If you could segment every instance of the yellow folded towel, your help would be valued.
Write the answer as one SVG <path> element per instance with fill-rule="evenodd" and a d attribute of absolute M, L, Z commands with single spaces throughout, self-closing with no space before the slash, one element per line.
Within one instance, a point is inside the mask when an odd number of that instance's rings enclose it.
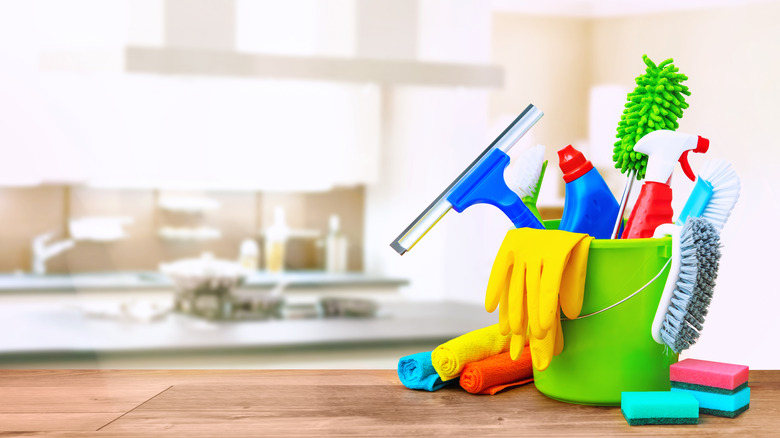
<path fill-rule="evenodd" d="M 458 377 L 466 364 L 477 361 L 509 351 L 511 339 L 512 337 L 500 334 L 499 324 L 490 326 L 467 333 L 449 341 L 439 346 L 433 351 L 431 356 L 434 368 L 443 382 Z"/>

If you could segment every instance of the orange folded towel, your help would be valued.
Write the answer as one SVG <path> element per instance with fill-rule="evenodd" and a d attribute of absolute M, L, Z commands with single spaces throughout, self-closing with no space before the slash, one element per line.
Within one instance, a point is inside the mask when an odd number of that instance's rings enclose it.
<path fill-rule="evenodd" d="M 533 369 L 531 352 L 529 348 L 525 348 L 518 360 L 512 360 L 509 352 L 503 353 L 475 362 L 470 363 L 465 366 L 460 377 L 460 387 L 473 394 L 488 394 L 493 395 L 504 389 L 529 383 L 533 381 Z"/>

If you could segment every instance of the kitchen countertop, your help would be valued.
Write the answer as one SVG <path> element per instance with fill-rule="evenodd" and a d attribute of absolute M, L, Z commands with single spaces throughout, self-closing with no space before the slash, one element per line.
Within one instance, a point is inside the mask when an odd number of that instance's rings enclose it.
<path fill-rule="evenodd" d="M 187 371 L 83 370 L 0 370 L 0 386 L 3 402 L 0 406 L 0 435 L 34 435 L 41 437 L 165 437 L 348 436 L 604 436 L 622 435 L 663 436 L 776 436 L 780 426 L 780 371 L 750 371 L 751 402 L 749 410 L 733 419 L 702 415 L 698 425 L 628 426 L 618 407 L 595 407 L 569 404 L 552 400 L 539 393 L 532 384 L 512 389 L 493 396 L 469 394 L 458 387 L 447 387 L 435 392 L 408 390 L 399 383 L 395 370 L 197 370 Z"/>
<path fill-rule="evenodd" d="M 164 274 L 153 271 L 142 271 L 140 272 L 123 272 L 70 274 L 48 274 L 44 275 L 22 274 L 0 274 L 0 293 L 65 291 L 80 290 L 118 290 L 169 289 L 174 286 Z M 241 289 L 270 288 L 281 282 L 286 282 L 286 289 L 307 288 L 339 288 L 364 286 L 379 287 L 397 287 L 407 285 L 409 280 L 394 278 L 390 278 L 357 273 L 330 274 L 320 271 L 294 271 L 281 274 L 269 274 L 259 270 L 247 278 Z"/>
<path fill-rule="evenodd" d="M 0 368 L 16 356 L 43 355 L 50 358 L 87 353 L 166 353 L 199 350 L 212 352 L 231 349 L 250 349 L 254 351 L 284 348 L 302 348 L 316 346 L 375 345 L 429 341 L 442 342 L 468 332 L 497 322 L 497 314 L 489 314 L 479 305 L 454 302 L 425 302 L 395 301 L 381 302 L 375 318 L 332 318 L 213 322 L 177 313 L 170 313 L 155 321 L 141 321 L 118 317 L 85 316 L 83 307 L 79 307 L 78 301 L 31 302 L 7 303 L 0 307 L 0 326 L 5 333 L 18 333 L 13 336 L 0 336 Z"/>

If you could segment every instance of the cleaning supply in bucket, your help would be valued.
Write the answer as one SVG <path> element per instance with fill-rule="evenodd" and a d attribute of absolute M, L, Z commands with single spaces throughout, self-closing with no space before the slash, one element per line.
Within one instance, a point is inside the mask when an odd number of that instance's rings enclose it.
<path fill-rule="evenodd" d="M 397 371 L 401 383 L 408 388 L 413 389 L 431 391 L 435 391 L 453 382 L 443 382 L 432 365 L 431 352 L 422 352 L 402 357 L 399 361 Z"/>
<path fill-rule="evenodd" d="M 706 162 L 698 176 L 694 187 L 675 224 L 683 225 L 688 217 L 703 217 L 709 220 L 718 231 L 722 230 L 739 197 L 740 187 L 740 181 L 733 168 L 730 164 L 722 160 L 711 160 Z"/>
<path fill-rule="evenodd" d="M 627 97 L 627 101 L 617 128 L 617 141 L 614 146 L 613 160 L 616 167 L 623 173 L 628 173 L 626 185 L 619 206 L 618 214 L 614 223 L 612 238 L 617 238 L 634 181 L 644 179 L 647 163 L 647 156 L 635 150 L 634 147 L 644 135 L 659 129 L 676 130 L 679 125 L 677 120 L 683 116 L 683 110 L 689 107 L 684 98 L 691 95 L 688 87 L 681 83 L 689 79 L 676 68 L 671 57 L 657 65 L 646 55 L 642 56 L 646 66 L 645 73 L 635 79 L 637 86 Z"/>
<path fill-rule="evenodd" d="M 665 344 L 678 354 L 698 341 L 712 297 L 718 270 L 720 255 L 720 241 L 719 234 L 708 220 L 701 218 L 690 218 L 683 227 L 667 224 L 660 226 L 655 233 L 656 238 L 669 233 L 672 237 L 672 265 L 652 325 L 651 332 L 654 340 L 660 344 Z"/>
<path fill-rule="evenodd" d="M 486 293 L 485 307 L 488 312 L 493 312 L 499 306 L 499 325 L 501 334 L 511 334 L 511 358 L 518 359 L 528 338 L 534 367 L 539 370 L 547 369 L 553 356 L 559 354 L 563 348 L 563 336 L 560 324 L 560 311 L 568 318 L 577 318 L 582 307 L 589 247 L 594 238 L 588 235 L 555 230 L 526 229 L 511 229 L 506 235 L 498 252 L 491 271 Z"/>
<path fill-rule="evenodd" d="M 473 394 L 486 394 L 493 395 L 506 389 L 526 384 L 533 381 L 533 373 L 530 349 L 525 349 L 519 360 L 512 360 L 509 353 L 503 353 L 475 362 L 467 364 L 462 371 L 459 381 L 460 387 Z"/>
<path fill-rule="evenodd" d="M 619 206 L 608 186 L 599 173 L 580 151 L 569 145 L 558 151 L 560 169 L 563 173 L 563 178 L 566 183 L 564 208 L 559 230 L 588 234 L 598 239 L 606 239 L 610 237 L 613 225 L 613 219 L 617 214 Z"/>
<path fill-rule="evenodd" d="M 475 362 L 508 351 L 510 346 L 510 338 L 502 334 L 497 324 L 464 334 L 445 343 L 433 350 L 431 357 L 434 368 L 442 380 L 446 382 L 460 376 L 462 370 L 468 363 Z"/>
<path fill-rule="evenodd" d="M 516 227 L 527 227 L 543 228 L 542 224 L 525 205 L 517 194 L 508 188 L 502 173 L 509 162 L 508 152 L 517 142 L 544 114 L 533 105 L 529 105 L 440 195 L 389 245 L 401 255 L 413 247 L 451 208 L 460 213 L 470 206 L 479 203 L 486 203 L 496 206 L 504 212 Z"/>
<path fill-rule="evenodd" d="M 672 222 L 673 211 L 671 206 L 672 196 L 672 190 L 668 183 L 677 162 L 679 161 L 685 174 L 692 180 L 696 179 L 687 160 L 687 152 L 705 153 L 709 148 L 709 140 L 700 136 L 691 135 L 665 130 L 657 130 L 646 135 L 634 146 L 634 150 L 648 155 L 648 161 L 646 177 L 635 206 L 627 222 L 622 238 L 647 238 L 652 236 L 654 231 L 659 225 Z"/>
<path fill-rule="evenodd" d="M 541 222 L 541 216 L 536 205 L 538 200 L 539 193 L 548 162 L 544 158 L 545 147 L 541 144 L 527 149 L 516 158 L 511 159 L 504 173 L 508 187 L 514 191 L 521 199 L 526 206 L 537 219 Z"/>
<path fill-rule="evenodd" d="M 699 400 L 701 413 L 732 418 L 749 409 L 750 391 L 748 384 L 749 370 L 748 366 L 693 359 L 686 359 L 670 366 L 670 378 L 673 391 L 686 391 Z"/>
<path fill-rule="evenodd" d="M 667 425 L 678 424 L 697 424 L 699 416 L 699 404 L 695 397 L 689 394 L 664 391 L 648 391 L 646 392 L 622 392 L 621 397 L 621 411 L 629 425 L 654 425 L 663 424 Z"/>

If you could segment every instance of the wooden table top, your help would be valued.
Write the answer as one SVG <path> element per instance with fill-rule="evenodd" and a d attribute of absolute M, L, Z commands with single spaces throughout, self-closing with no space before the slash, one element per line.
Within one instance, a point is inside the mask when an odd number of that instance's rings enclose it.
<path fill-rule="evenodd" d="M 408 390 L 400 384 L 393 370 L 20 370 L 0 370 L 0 436 L 80 437 L 267 436 L 519 436 L 694 435 L 778 436 L 780 432 L 780 371 L 750 371 L 751 409 L 734 419 L 702 416 L 698 425 L 678 426 L 628 426 L 618 408 L 580 406 L 555 401 L 540 394 L 531 384 L 491 396 L 470 394 L 455 386 L 432 392 Z"/>

